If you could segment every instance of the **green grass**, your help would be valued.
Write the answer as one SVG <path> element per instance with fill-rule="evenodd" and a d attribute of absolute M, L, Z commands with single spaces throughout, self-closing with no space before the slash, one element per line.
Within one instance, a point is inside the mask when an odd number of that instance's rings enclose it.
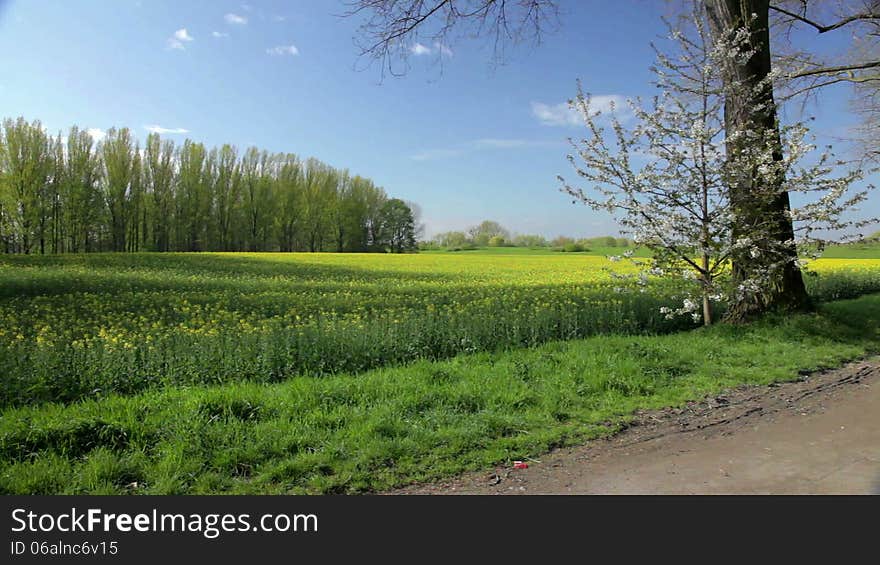
<path fill-rule="evenodd" d="M 871 259 L 880 259 L 880 243 L 854 243 L 852 244 L 831 246 L 826 249 L 822 255 L 823 258 Z"/>
<path fill-rule="evenodd" d="M 102 399 L 5 409 L 0 417 L 0 493 L 344 493 L 380 490 L 534 456 L 550 448 L 612 433 L 637 410 L 673 406 L 740 384 L 760 384 L 796 378 L 800 372 L 832 366 L 877 350 L 880 343 L 880 295 L 824 304 L 816 314 L 767 319 L 746 327 L 719 326 L 688 332 L 650 336 L 601 336 L 494 354 L 478 353 L 435 362 L 424 361 L 352 375 L 292 379 L 274 384 L 243 382 L 213 386 L 164 387 L 126 396 L 113 394 Z"/>

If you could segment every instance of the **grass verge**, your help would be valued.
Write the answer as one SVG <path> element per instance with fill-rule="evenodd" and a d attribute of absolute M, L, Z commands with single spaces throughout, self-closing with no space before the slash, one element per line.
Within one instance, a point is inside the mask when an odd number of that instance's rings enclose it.
<path fill-rule="evenodd" d="M 128 396 L 112 396 L 97 400 L 6 409 L 0 415 L 0 493 L 337 493 L 363 492 L 434 479 L 544 452 L 550 448 L 613 433 L 636 410 L 675 406 L 741 383 L 760 384 L 796 378 L 799 373 L 835 365 L 877 350 L 880 343 L 880 294 L 825 304 L 815 314 L 767 319 L 745 327 L 720 326 L 676 334 L 652 336 L 600 336 L 501 353 L 464 355 L 440 362 L 419 361 L 406 366 L 374 370 L 357 376 L 340 375 L 317 378 L 298 378 L 278 384 L 236 383 L 218 386 L 171 387 Z"/>

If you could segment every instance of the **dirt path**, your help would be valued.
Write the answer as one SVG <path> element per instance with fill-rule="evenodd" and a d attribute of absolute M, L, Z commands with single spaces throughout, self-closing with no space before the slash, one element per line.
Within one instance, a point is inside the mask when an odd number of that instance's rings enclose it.
<path fill-rule="evenodd" d="M 880 357 L 847 365 L 840 369 L 809 375 L 795 382 L 766 387 L 742 387 L 705 402 L 691 404 L 685 409 L 639 414 L 631 427 L 611 438 L 594 441 L 581 447 L 558 450 L 529 463 L 528 469 L 514 470 L 507 468 L 466 475 L 449 482 L 403 489 L 400 493 L 445 494 L 464 493 L 479 494 L 722 493 L 827 494 L 880 493 Z"/>

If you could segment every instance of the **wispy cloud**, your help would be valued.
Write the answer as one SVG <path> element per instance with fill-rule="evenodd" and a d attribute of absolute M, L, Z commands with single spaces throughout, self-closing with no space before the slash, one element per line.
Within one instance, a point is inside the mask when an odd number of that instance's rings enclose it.
<path fill-rule="evenodd" d="M 522 139 L 513 139 L 491 138 L 482 138 L 484 139 L 479 139 L 472 142 L 475 147 L 480 148 L 509 148 L 522 147 L 530 144 L 529 141 Z"/>
<path fill-rule="evenodd" d="M 216 31 L 212 31 L 211 35 L 215 38 L 223 38 L 230 37 L 228 33 Z"/>
<path fill-rule="evenodd" d="M 549 140 L 532 140 L 516 138 L 482 138 L 462 143 L 458 147 L 424 150 L 409 157 L 413 160 L 424 161 L 452 158 L 481 151 L 509 149 L 563 146 L 565 142 Z"/>
<path fill-rule="evenodd" d="M 549 126 L 576 126 L 583 125 L 583 118 L 578 111 L 574 109 L 566 102 L 553 105 L 540 102 L 531 102 L 532 115 L 537 118 L 541 124 Z M 608 95 L 595 95 L 590 98 L 589 111 L 593 113 L 600 112 L 607 115 L 613 107 L 619 118 L 626 119 L 631 113 L 624 96 L 615 94 Z"/>
<path fill-rule="evenodd" d="M 452 57 L 453 53 L 451 49 L 444 45 L 438 42 L 435 42 L 432 47 L 416 42 L 409 49 L 410 53 L 416 56 L 439 54 L 445 57 Z"/>
<path fill-rule="evenodd" d="M 282 15 L 275 15 L 271 17 L 274 22 L 282 22 L 286 21 L 287 17 Z"/>
<path fill-rule="evenodd" d="M 575 126 L 582 123 L 581 118 L 575 110 L 569 107 L 568 103 L 562 103 L 551 105 L 539 102 L 531 102 L 532 113 L 543 125 L 554 126 Z"/>
<path fill-rule="evenodd" d="M 292 45 L 286 45 L 277 46 L 270 48 L 266 49 L 266 53 L 270 55 L 277 56 L 282 56 L 286 55 L 295 56 L 299 54 L 299 50 L 296 46 L 291 44 Z"/>
<path fill-rule="evenodd" d="M 157 125 L 156 124 L 143 126 L 146 130 L 152 133 L 163 134 L 184 134 L 189 133 L 189 130 L 182 128 L 167 128 Z"/>
<path fill-rule="evenodd" d="M 233 13 L 228 13 L 224 16 L 224 20 L 229 24 L 236 25 L 244 25 L 248 23 L 248 18 L 243 16 L 238 15 Z"/>
<path fill-rule="evenodd" d="M 90 135 L 95 142 L 99 142 L 103 140 L 107 135 L 105 131 L 99 128 L 90 128 L 86 130 L 86 134 Z"/>
<path fill-rule="evenodd" d="M 459 149 L 433 149 L 429 150 L 425 150 L 415 154 L 410 157 L 412 160 L 419 161 L 424 161 L 442 159 L 460 156 L 463 154 L 463 150 Z"/>
<path fill-rule="evenodd" d="M 416 43 L 409 49 L 412 54 L 417 56 L 431 54 L 431 49 L 425 46 L 420 43 Z"/>
<path fill-rule="evenodd" d="M 186 43 L 194 41 L 194 37 L 189 34 L 186 28 L 181 28 L 174 32 L 172 36 L 167 39 L 167 44 L 170 49 L 184 50 Z"/>

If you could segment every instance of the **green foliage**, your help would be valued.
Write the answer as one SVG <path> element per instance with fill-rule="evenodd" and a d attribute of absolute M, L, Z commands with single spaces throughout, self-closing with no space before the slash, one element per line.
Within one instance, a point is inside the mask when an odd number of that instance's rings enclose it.
<path fill-rule="evenodd" d="M 114 395 L 66 405 L 52 404 L 3 410 L 0 423 L 0 494 L 60 494 L 350 493 L 380 490 L 536 456 L 549 449 L 611 434 L 627 422 L 634 411 L 674 406 L 744 384 L 761 384 L 798 378 L 801 372 L 834 366 L 880 347 L 880 298 L 872 296 L 824 305 L 817 314 L 770 318 L 749 326 L 716 326 L 691 332 L 657 336 L 601 336 L 497 354 L 467 354 L 442 362 L 425 361 L 360 374 L 294 379 L 268 386 L 249 382 L 161 389 L 129 396 Z"/>
<path fill-rule="evenodd" d="M 450 231 L 438 234 L 434 238 L 434 240 L 438 245 L 440 247 L 452 249 L 453 248 L 459 248 L 471 244 L 466 233 L 458 231 Z"/>
<path fill-rule="evenodd" d="M 406 203 L 399 199 L 391 199 L 384 204 L 380 213 L 383 220 L 381 231 L 381 239 L 374 244 L 393 253 L 400 253 L 417 249 L 415 238 L 415 221 L 412 210 Z"/>
<path fill-rule="evenodd" d="M 515 247 L 539 248 L 547 247 L 548 245 L 547 239 L 540 235 L 532 235 L 522 234 L 514 237 L 512 242 Z"/>
<path fill-rule="evenodd" d="M 583 252 L 587 250 L 582 244 L 578 243 L 566 243 L 561 250 L 564 252 Z"/>
<path fill-rule="evenodd" d="M 35 248 L 41 252 L 45 250 L 47 239 L 50 235 L 49 220 L 58 185 L 52 181 L 54 169 L 53 162 L 55 152 L 53 139 L 47 135 L 39 120 L 29 124 L 22 117 L 14 121 L 10 119 L 3 120 L 3 135 L 0 141 L 0 235 L 3 239 L 3 251 L 8 252 L 30 253 Z"/>
<path fill-rule="evenodd" d="M 98 144 L 88 133 L 72 127 L 66 140 L 47 135 L 40 122 L 29 123 L 21 118 L 4 120 L 0 140 L 0 253 L 72 253 L 99 251 L 317 251 L 356 252 L 410 249 L 414 247 L 405 225 L 393 227 L 401 208 L 391 204 L 384 190 L 364 178 L 311 159 L 303 160 L 292 154 L 273 154 L 251 147 L 241 154 L 231 145 L 211 149 L 187 139 L 179 146 L 152 133 L 142 148 L 129 129 L 111 129 Z"/>
<path fill-rule="evenodd" d="M 510 239 L 510 234 L 507 229 L 497 222 L 489 220 L 485 220 L 479 224 L 470 228 L 468 231 L 469 240 L 478 247 L 484 247 L 489 245 L 490 240 L 494 237 L 500 237 L 504 239 Z"/>
<path fill-rule="evenodd" d="M 488 247 L 502 247 L 506 245 L 506 241 L 504 237 L 499 235 L 491 237 L 488 242 Z"/>

